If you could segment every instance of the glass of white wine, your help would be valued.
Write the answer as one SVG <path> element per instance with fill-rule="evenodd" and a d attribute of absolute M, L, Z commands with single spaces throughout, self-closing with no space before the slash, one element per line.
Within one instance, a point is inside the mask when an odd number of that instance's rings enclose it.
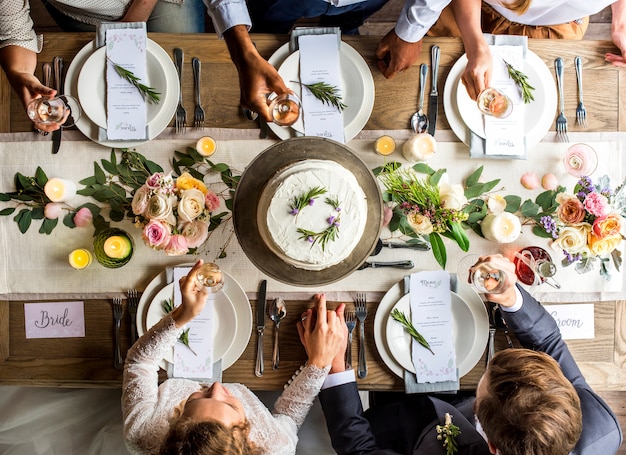
<path fill-rule="evenodd" d="M 196 274 L 196 280 L 210 293 L 216 293 L 223 289 L 224 283 L 223 273 L 217 264 L 213 263 L 204 263 L 198 270 Z"/>
<path fill-rule="evenodd" d="M 274 123 L 280 126 L 291 126 L 297 121 L 300 115 L 300 99 L 293 93 L 289 93 L 279 94 L 273 93 L 268 96 L 270 114 Z"/>
<path fill-rule="evenodd" d="M 35 99 L 28 104 L 27 109 L 27 114 L 32 121 L 37 124 L 52 124 L 57 123 L 62 125 L 62 127 L 71 127 L 77 122 L 81 115 L 81 111 L 80 104 L 76 98 L 66 95 L 62 95 L 57 97 L 43 97 Z"/>
<path fill-rule="evenodd" d="M 489 87 L 482 91 L 477 98 L 477 105 L 482 114 L 498 118 L 503 118 L 508 117 L 511 113 L 513 108 L 513 104 L 511 100 L 507 95 L 495 88 Z"/>
<path fill-rule="evenodd" d="M 487 261 L 480 261 L 478 255 L 468 255 L 461 259 L 458 266 L 457 272 L 460 279 L 472 285 L 478 292 L 492 294 L 498 294 L 503 292 L 507 287 L 508 281 L 505 272 Z"/>

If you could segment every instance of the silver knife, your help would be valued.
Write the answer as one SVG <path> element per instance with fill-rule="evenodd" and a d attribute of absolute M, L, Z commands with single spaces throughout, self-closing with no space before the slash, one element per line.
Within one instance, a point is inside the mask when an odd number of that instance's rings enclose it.
<path fill-rule="evenodd" d="M 440 54 L 440 50 L 439 46 L 435 45 L 431 47 L 431 64 L 432 74 L 431 81 L 432 87 L 429 98 L 428 117 L 429 122 L 428 131 L 433 137 L 435 133 L 438 107 L 438 94 L 437 83 Z"/>
<path fill-rule="evenodd" d="M 383 247 L 390 248 L 395 248 L 412 249 L 422 251 L 429 251 L 431 248 L 430 244 L 426 243 L 413 243 L 399 242 L 383 241 L 382 243 Z"/>
<path fill-rule="evenodd" d="M 56 56 L 53 60 L 53 70 L 54 74 L 55 88 L 57 91 L 57 96 L 63 95 L 63 58 Z M 58 153 L 60 147 L 61 139 L 62 127 L 52 132 L 52 138 L 53 146 L 52 153 L 54 154 Z"/>
<path fill-rule="evenodd" d="M 265 323 L 266 292 L 267 284 L 267 280 L 262 280 L 260 286 L 257 301 L 257 320 L 257 352 L 255 374 L 257 377 L 261 377 L 264 371 L 263 350 L 263 346 Z"/>

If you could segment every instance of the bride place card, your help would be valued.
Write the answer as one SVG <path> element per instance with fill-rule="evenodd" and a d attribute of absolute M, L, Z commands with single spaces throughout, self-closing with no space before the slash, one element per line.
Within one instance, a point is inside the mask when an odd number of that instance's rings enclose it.
<path fill-rule="evenodd" d="M 70 301 L 68 302 L 54 302 L 28 303 L 24 304 L 25 326 L 26 338 L 56 338 L 85 337 L 84 301 Z"/>
<path fill-rule="evenodd" d="M 147 81 L 146 44 L 146 29 L 106 29 L 106 51 L 107 63 L 106 67 L 107 89 L 106 93 L 107 119 L 107 137 L 111 140 L 141 140 L 146 138 L 147 110 L 146 102 L 136 87 L 119 75 L 115 68 L 117 65 L 131 72 L 141 81 Z"/>
<path fill-rule="evenodd" d="M 412 359 L 416 372 L 417 383 L 431 383 L 457 380 L 457 372 L 453 331 L 453 321 L 451 307 L 450 280 L 448 271 L 425 271 L 412 274 L 410 284 L 410 295 L 411 321 L 415 328 L 428 342 L 434 354 L 422 346 L 413 339 L 412 344 Z"/>

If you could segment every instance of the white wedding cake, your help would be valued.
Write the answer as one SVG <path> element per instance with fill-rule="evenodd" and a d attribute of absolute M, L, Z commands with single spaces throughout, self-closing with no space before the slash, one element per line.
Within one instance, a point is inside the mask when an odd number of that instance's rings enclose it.
<path fill-rule="evenodd" d="M 339 263 L 348 257 L 361 239 L 367 220 L 367 202 L 365 194 L 354 175 L 350 171 L 333 161 L 327 160 L 304 160 L 296 163 L 280 171 L 266 186 L 262 197 L 271 198 L 266 217 L 267 229 L 279 255 L 287 262 L 299 268 L 310 270 L 322 270 Z"/>

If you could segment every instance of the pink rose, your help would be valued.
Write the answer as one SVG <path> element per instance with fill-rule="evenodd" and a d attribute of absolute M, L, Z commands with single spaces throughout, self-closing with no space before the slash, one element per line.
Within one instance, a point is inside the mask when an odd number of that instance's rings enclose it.
<path fill-rule="evenodd" d="M 165 247 L 165 251 L 167 255 L 172 256 L 177 256 L 185 254 L 188 252 L 188 248 L 187 241 L 183 235 L 177 234 L 172 236 L 171 236 L 168 243 Z"/>
<path fill-rule="evenodd" d="M 165 194 L 171 194 L 174 189 L 174 181 L 170 173 L 166 174 L 161 172 L 158 172 L 153 174 L 147 179 L 145 184 L 152 190 Z"/>
<path fill-rule="evenodd" d="M 208 236 L 208 224 L 205 222 L 197 220 L 183 224 L 181 229 L 181 233 L 186 239 L 188 248 L 195 248 L 199 246 L 205 242 Z"/>
<path fill-rule="evenodd" d="M 93 219 L 93 214 L 88 208 L 84 207 L 77 211 L 73 218 L 74 224 L 78 227 L 87 227 L 92 223 Z"/>
<path fill-rule="evenodd" d="M 205 206 L 209 212 L 211 212 L 217 209 L 220 205 L 220 200 L 218 196 L 212 191 L 209 190 L 206 195 L 205 198 Z"/>
<path fill-rule="evenodd" d="M 579 199 L 574 196 L 563 193 L 559 193 L 556 198 L 556 201 L 560 204 L 557 210 L 557 214 L 561 222 L 569 225 L 579 223 L 583 221 L 586 214 L 584 206 Z"/>
<path fill-rule="evenodd" d="M 150 189 L 146 184 L 137 189 L 133 197 L 131 204 L 131 209 L 135 215 L 143 215 L 147 208 L 148 202 L 150 198 Z"/>
<path fill-rule="evenodd" d="M 170 227 L 167 225 L 157 220 L 152 220 L 143 227 L 142 238 L 144 240 L 145 244 L 152 248 L 163 249 L 169 243 L 170 237 Z"/>
<path fill-rule="evenodd" d="M 583 204 L 586 210 L 593 215 L 601 217 L 607 215 L 609 210 L 609 206 L 607 198 L 601 194 L 596 192 L 593 192 L 588 194 L 585 198 Z"/>
<path fill-rule="evenodd" d="M 62 216 L 63 210 L 62 205 L 59 203 L 54 203 L 53 202 L 46 204 L 46 205 L 44 209 L 44 214 L 45 218 L 50 219 L 57 219 Z"/>

